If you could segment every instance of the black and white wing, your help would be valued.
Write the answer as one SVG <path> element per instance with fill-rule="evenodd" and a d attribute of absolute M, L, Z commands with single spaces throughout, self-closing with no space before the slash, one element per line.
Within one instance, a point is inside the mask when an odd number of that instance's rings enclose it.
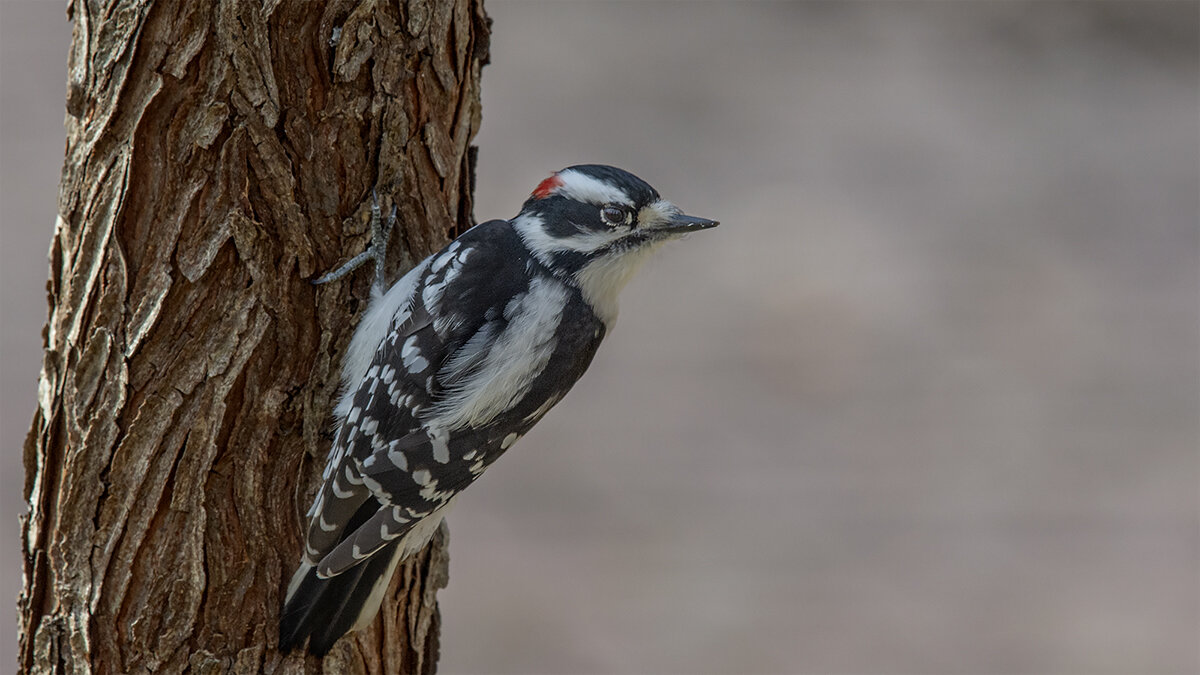
<path fill-rule="evenodd" d="M 311 509 L 304 561 L 290 584 L 281 625 L 281 647 L 291 647 L 312 635 L 310 650 L 318 654 L 364 616 L 372 617 L 397 561 L 423 547 L 436 529 L 447 504 L 541 416 L 524 415 L 511 425 L 511 413 L 528 409 L 531 386 L 549 360 L 567 291 L 558 283 L 530 279 L 518 240 L 507 225 L 499 221 L 478 226 L 420 265 L 373 304 L 351 346 L 345 379 L 355 390 L 346 392 L 338 409 L 340 421 L 322 486 Z M 383 314 L 389 317 L 386 331 L 377 327 L 369 363 L 354 351 L 373 321 L 382 326 Z M 326 617 L 322 597 L 341 603 Z M 520 317 L 520 331 L 509 330 L 513 317 Z"/>

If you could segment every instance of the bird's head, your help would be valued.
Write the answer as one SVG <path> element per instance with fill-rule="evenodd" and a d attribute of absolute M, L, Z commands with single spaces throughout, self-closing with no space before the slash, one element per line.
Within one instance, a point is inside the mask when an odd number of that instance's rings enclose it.
<path fill-rule="evenodd" d="M 686 215 L 643 180 L 624 170 L 604 165 L 576 165 L 557 172 L 538 184 L 512 223 L 525 244 L 538 260 L 556 274 L 577 284 L 588 301 L 604 320 L 615 319 L 617 294 L 640 264 L 657 245 L 692 232 L 717 226 L 719 222 Z"/>

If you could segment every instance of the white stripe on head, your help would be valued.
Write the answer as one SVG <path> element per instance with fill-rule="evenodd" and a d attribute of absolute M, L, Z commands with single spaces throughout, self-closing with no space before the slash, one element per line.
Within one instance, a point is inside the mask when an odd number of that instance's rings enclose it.
<path fill-rule="evenodd" d="M 523 213 L 512 221 L 513 226 L 528 249 L 544 264 L 551 263 L 548 254 L 560 249 L 557 241 L 544 230 L 544 219 L 537 216 Z"/>
<path fill-rule="evenodd" d="M 638 220 L 639 226 L 647 228 L 653 228 L 669 220 L 674 216 L 680 213 L 680 209 L 670 202 L 664 199 L 660 199 L 638 210 Z"/>
<path fill-rule="evenodd" d="M 572 169 L 561 170 L 556 176 L 560 182 L 554 193 L 576 201 L 601 205 L 609 203 L 614 203 L 632 206 L 634 202 L 623 190 L 606 182 Z"/>
<path fill-rule="evenodd" d="M 623 228 L 606 231 L 582 232 L 566 237 L 555 237 L 546 232 L 543 219 L 536 215 L 522 214 L 512 221 L 513 226 L 529 250 L 544 264 L 550 264 L 550 254 L 566 251 L 582 253 L 589 253 L 611 244 L 629 229 Z"/>

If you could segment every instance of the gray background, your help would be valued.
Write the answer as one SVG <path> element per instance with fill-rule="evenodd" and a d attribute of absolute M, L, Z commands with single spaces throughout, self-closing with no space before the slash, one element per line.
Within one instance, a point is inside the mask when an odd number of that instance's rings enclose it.
<path fill-rule="evenodd" d="M 477 217 L 511 217 L 533 185 L 555 168 L 584 161 L 617 164 L 643 176 L 690 212 L 725 223 L 669 248 L 626 289 L 620 324 L 575 392 L 460 501 L 451 519 L 451 585 L 443 594 L 443 673 L 1194 673 L 1200 671 L 1200 521 L 1198 509 L 1200 418 L 1200 6 L 1193 2 L 493 3 L 492 64 L 485 71 Z M 12 598 L 19 585 L 20 445 L 33 409 L 46 264 L 61 157 L 65 61 L 70 32 L 61 1 L 0 4 L 3 305 L 0 597 Z M 14 663 L 12 611 L 0 613 L 0 663 Z"/>

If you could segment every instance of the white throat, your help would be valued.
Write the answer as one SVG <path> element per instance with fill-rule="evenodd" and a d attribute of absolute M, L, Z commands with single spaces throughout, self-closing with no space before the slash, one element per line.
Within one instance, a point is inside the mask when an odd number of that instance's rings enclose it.
<path fill-rule="evenodd" d="M 590 262 L 575 274 L 575 278 L 584 299 L 610 331 L 617 319 L 618 309 L 617 297 L 634 274 L 658 247 L 663 242 L 654 242 L 617 255 L 603 256 Z"/>

